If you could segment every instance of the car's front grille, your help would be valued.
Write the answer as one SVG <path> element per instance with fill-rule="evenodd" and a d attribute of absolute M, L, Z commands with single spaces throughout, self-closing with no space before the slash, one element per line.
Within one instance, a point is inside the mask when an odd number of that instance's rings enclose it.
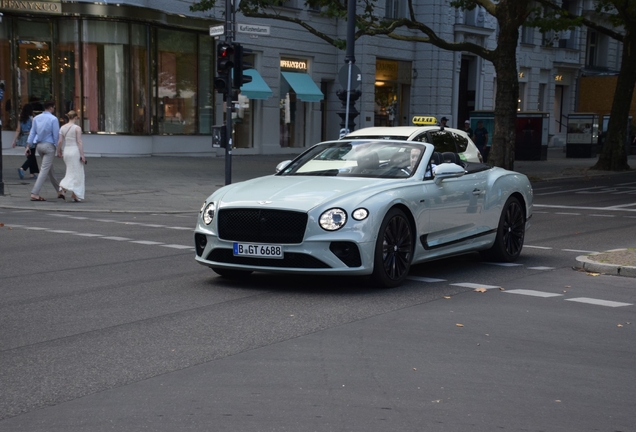
<path fill-rule="evenodd" d="M 280 210 L 260 209 L 221 209 L 218 213 L 218 228 L 219 238 L 224 240 L 257 243 L 292 244 L 301 244 L 304 237 L 308 217 L 306 213 Z"/>
<path fill-rule="evenodd" d="M 255 257 L 234 256 L 232 249 L 222 249 L 219 248 L 211 250 L 206 260 L 223 263 L 246 265 L 264 267 L 287 268 L 304 268 L 309 269 L 330 268 L 329 265 L 308 254 L 285 252 L 283 259 L 278 259 Z"/>

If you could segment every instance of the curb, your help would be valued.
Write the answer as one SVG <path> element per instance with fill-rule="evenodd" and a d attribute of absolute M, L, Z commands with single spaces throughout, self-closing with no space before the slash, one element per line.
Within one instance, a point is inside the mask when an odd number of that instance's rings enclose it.
<path fill-rule="evenodd" d="M 623 266 L 614 264 L 602 263 L 587 258 L 592 255 L 597 255 L 605 252 L 600 252 L 587 255 L 584 255 L 576 257 L 576 268 L 582 269 L 586 271 L 611 275 L 629 277 L 636 277 L 636 267 L 632 266 Z"/>

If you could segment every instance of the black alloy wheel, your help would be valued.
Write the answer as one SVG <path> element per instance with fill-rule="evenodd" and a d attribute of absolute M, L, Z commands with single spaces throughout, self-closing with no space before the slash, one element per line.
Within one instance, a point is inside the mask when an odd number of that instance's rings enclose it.
<path fill-rule="evenodd" d="M 503 262 L 514 262 L 519 256 L 523 247 L 526 221 L 523 209 L 518 199 L 514 197 L 510 197 L 506 202 L 502 212 L 497 230 L 497 234 L 494 245 L 488 250 L 481 253 L 485 258 Z"/>
<path fill-rule="evenodd" d="M 394 287 L 400 285 L 404 280 L 408 274 L 413 256 L 413 235 L 411 226 L 404 212 L 396 208 L 392 208 L 387 214 L 384 219 L 380 228 L 375 250 L 374 263 L 374 270 L 372 276 L 374 282 L 383 287 Z"/>

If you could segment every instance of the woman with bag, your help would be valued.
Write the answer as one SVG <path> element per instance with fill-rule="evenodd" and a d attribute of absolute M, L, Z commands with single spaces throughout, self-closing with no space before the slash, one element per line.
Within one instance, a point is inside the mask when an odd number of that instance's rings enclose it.
<path fill-rule="evenodd" d="M 82 132 L 80 127 L 75 123 L 78 117 L 76 111 L 69 111 L 67 115 L 69 122 L 60 128 L 59 139 L 57 149 L 58 157 L 62 157 L 66 166 L 66 172 L 65 176 L 60 182 L 60 193 L 64 192 L 64 196 L 68 196 L 68 192 L 71 192 L 71 197 L 74 202 L 80 202 L 84 199 L 85 187 L 85 181 L 84 166 L 86 163 L 81 136 Z"/>
<path fill-rule="evenodd" d="M 14 149 L 16 146 L 25 147 L 33 121 L 33 108 L 31 104 L 25 104 L 22 108 L 19 119 L 18 125 L 12 146 Z M 37 179 L 39 172 L 36 156 L 34 151 L 31 151 L 27 156 L 26 160 L 20 168 L 18 168 L 18 174 L 20 179 L 24 179 L 25 170 L 30 170 L 30 174 L 29 179 Z"/>

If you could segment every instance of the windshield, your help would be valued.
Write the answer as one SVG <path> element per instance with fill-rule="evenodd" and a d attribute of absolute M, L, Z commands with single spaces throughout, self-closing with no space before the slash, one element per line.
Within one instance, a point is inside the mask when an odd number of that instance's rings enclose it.
<path fill-rule="evenodd" d="M 410 142 L 391 142 L 372 140 L 358 140 L 354 141 L 341 141 L 324 143 L 313 147 L 296 159 L 277 175 L 289 176 L 294 175 L 366 177 L 373 178 L 403 178 L 410 177 L 416 170 L 425 149 L 421 144 Z"/>

